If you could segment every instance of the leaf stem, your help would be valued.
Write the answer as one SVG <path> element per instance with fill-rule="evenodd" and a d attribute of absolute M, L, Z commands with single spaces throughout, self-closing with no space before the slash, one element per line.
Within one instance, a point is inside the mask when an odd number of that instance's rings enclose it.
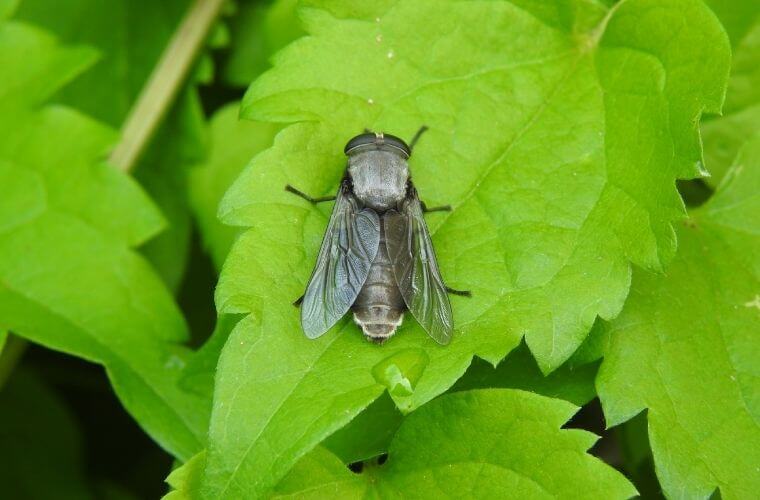
<path fill-rule="evenodd" d="M 141 92 L 122 129 L 121 139 L 110 155 L 109 162 L 122 171 L 129 172 L 134 166 L 176 97 L 197 55 L 200 51 L 213 24 L 220 12 L 225 0 L 195 0 L 177 29 Z"/>

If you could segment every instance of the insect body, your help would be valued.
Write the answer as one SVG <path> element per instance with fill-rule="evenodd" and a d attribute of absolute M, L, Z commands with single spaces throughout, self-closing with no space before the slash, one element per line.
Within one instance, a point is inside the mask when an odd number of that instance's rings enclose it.
<path fill-rule="evenodd" d="M 398 138 L 390 135 L 366 133 L 352 138 L 345 147 L 348 166 L 335 199 L 335 204 L 313 272 L 302 300 L 301 321 L 304 332 L 310 338 L 319 337 L 335 324 L 349 309 L 353 309 L 354 319 L 369 340 L 380 344 L 391 337 L 402 322 L 404 312 L 407 308 L 431 337 L 441 344 L 447 344 L 451 339 L 453 324 L 448 292 L 439 272 L 430 236 L 423 215 L 423 211 L 446 210 L 451 208 L 425 209 L 410 179 L 407 161 L 412 148 Z M 333 198 L 312 198 L 289 186 L 288 190 L 313 202 L 326 201 Z M 413 139 L 412 146 L 423 131 L 424 126 Z M 466 296 L 470 293 L 453 291 Z"/>

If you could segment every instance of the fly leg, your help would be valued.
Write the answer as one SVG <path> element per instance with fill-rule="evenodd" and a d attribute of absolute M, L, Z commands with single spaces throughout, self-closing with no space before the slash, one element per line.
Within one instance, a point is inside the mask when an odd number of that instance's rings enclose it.
<path fill-rule="evenodd" d="M 314 197 L 308 195 L 288 184 L 285 186 L 285 190 L 300 197 L 313 204 L 330 201 L 334 201 L 336 198 L 336 196 L 332 196 Z"/>
<path fill-rule="evenodd" d="M 299 308 L 304 299 L 304 295 L 302 295 L 292 303 L 294 307 Z"/>
<path fill-rule="evenodd" d="M 446 291 L 451 294 L 461 296 L 468 297 L 472 297 L 472 295 L 471 291 L 467 290 L 459 290 L 451 288 L 447 286 L 446 287 Z"/>
<path fill-rule="evenodd" d="M 421 207 L 424 214 L 425 213 L 439 211 L 451 211 L 452 207 L 450 205 L 446 205 L 434 207 L 428 207 L 424 202 L 420 200 Z M 459 290 L 451 288 L 447 286 L 446 291 L 450 294 L 467 297 L 471 297 L 472 295 L 471 291 L 467 290 Z"/>
<path fill-rule="evenodd" d="M 427 125 L 422 125 L 418 131 L 415 134 L 412 139 L 409 143 L 409 149 L 413 151 L 415 145 L 418 141 L 423 133 L 427 131 L 428 129 Z"/>

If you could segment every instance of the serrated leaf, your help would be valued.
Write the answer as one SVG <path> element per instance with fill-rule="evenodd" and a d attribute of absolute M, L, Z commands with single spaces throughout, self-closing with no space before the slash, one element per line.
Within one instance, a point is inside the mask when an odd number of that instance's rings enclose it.
<path fill-rule="evenodd" d="M 579 406 L 586 404 L 596 396 L 594 382 L 599 363 L 590 363 L 576 366 L 568 362 L 546 377 L 541 373 L 525 344 L 521 344 L 495 367 L 477 357 L 462 377 L 453 386 L 448 392 L 487 388 L 514 388 L 568 401 Z M 345 463 L 355 462 L 375 457 L 387 452 L 390 443 L 403 418 L 390 397 L 386 393 L 373 402 L 348 424 L 327 438 L 322 445 L 337 456 Z"/>
<path fill-rule="evenodd" d="M 3 485 L 3 495 L 13 499 L 44 500 L 54 498 L 64 500 L 85 500 L 95 497 L 85 476 L 85 468 L 80 431 L 74 416 L 64 403 L 40 380 L 30 372 L 20 369 L 14 372 L 13 377 L 0 393 L 0 481 Z"/>
<path fill-rule="evenodd" d="M 190 202 L 198 223 L 205 247 L 209 250 L 216 267 L 220 270 L 234 239 L 241 231 L 223 224 L 218 220 L 218 207 L 223 195 L 244 168 L 256 154 L 271 146 L 275 135 L 282 127 L 271 123 L 239 120 L 239 102 L 234 102 L 216 111 L 210 125 L 211 130 L 210 153 L 203 163 L 192 170 L 189 181 Z M 228 84 L 244 86 L 268 68 L 273 53 L 303 34 L 295 18 L 295 0 L 276 0 L 272 2 L 242 2 L 230 21 L 231 27 L 229 50 L 222 64 L 222 77 Z"/>
<path fill-rule="evenodd" d="M 58 91 L 55 100 L 84 111 L 116 128 L 120 128 L 190 3 L 186 0 L 170 0 L 159 2 L 147 0 L 119 0 L 107 2 L 96 0 L 73 0 L 61 3 L 55 0 L 37 0 L 22 3 L 15 17 L 47 28 L 65 43 L 85 44 L 96 49 L 100 56 L 95 64 L 70 84 Z M 163 213 L 168 223 L 162 232 L 141 249 L 170 288 L 177 291 L 187 263 L 191 220 L 186 195 L 187 169 L 203 157 L 205 142 L 205 120 L 195 89 L 190 85 L 179 96 L 134 170 L 134 176 L 146 189 Z"/>
<path fill-rule="evenodd" d="M 495 367 L 477 357 L 465 373 L 450 390 L 458 391 L 470 389 L 494 387 L 520 389 L 551 397 L 565 400 L 579 406 L 586 404 L 596 396 L 594 382 L 598 367 L 598 363 L 575 364 L 568 362 L 550 374 L 545 376 L 540 370 L 524 343 L 510 352 L 508 356 Z"/>
<path fill-rule="evenodd" d="M 249 314 L 232 333 L 219 363 L 205 484 L 210 494 L 262 493 L 272 486 L 299 457 L 362 410 L 386 387 L 404 412 L 412 410 L 449 388 L 464 373 L 474 354 L 495 364 L 525 338 L 544 373 L 557 368 L 582 342 L 597 315 L 609 318 L 618 313 L 628 290 L 630 262 L 656 269 L 673 254 L 675 242 L 671 221 L 682 216 L 682 204 L 674 188 L 675 177 L 696 177 L 701 157 L 696 120 L 703 111 L 718 111 L 728 70 L 728 42 L 718 22 L 700 1 L 627 0 L 609 11 L 595 4 L 575 3 L 567 12 L 554 3 L 466 2 L 395 1 L 373 3 L 319 2 L 301 13 L 312 36 L 300 39 L 278 55 L 274 69 L 254 82 L 242 106 L 245 116 L 272 121 L 297 122 L 278 134 L 274 146 L 257 157 L 228 192 L 219 210 L 226 223 L 253 227 L 240 236 L 226 263 L 216 295 L 219 312 Z M 454 212 L 429 214 L 429 222 L 444 279 L 454 288 L 473 290 L 473 299 L 452 297 L 456 328 L 453 342 L 445 348 L 434 345 L 410 318 L 393 339 L 381 348 L 366 344 L 348 319 L 318 341 L 307 341 L 301 333 L 297 310 L 289 304 L 303 293 L 331 207 L 316 208 L 283 190 L 287 183 L 318 196 L 334 192 L 346 163 L 341 151 L 346 140 L 367 126 L 409 138 L 422 123 L 431 128 L 418 145 L 410 167 L 422 198 L 431 205 L 452 203 Z M 378 367 L 406 378 L 405 384 L 377 374 Z"/>
<path fill-rule="evenodd" d="M 586 452 L 598 437 L 578 429 L 559 429 L 578 408 L 568 403 L 516 390 L 490 389 L 469 391 L 443 396 L 424 406 L 406 418 L 391 444 L 387 462 L 380 466 L 368 466 L 358 475 L 351 472 L 338 460 L 320 448 L 303 458 L 275 490 L 274 498 L 436 498 L 629 498 L 637 492 L 621 474 Z"/>
<path fill-rule="evenodd" d="M 216 112 L 210 122 L 210 144 L 208 158 L 204 163 L 192 168 L 189 179 L 189 196 L 191 205 L 199 226 L 204 245 L 209 251 L 216 266 L 220 270 L 230 248 L 240 230 L 223 224 L 218 219 L 217 215 L 219 202 L 227 189 L 244 168 L 251 158 L 271 145 L 275 135 L 281 127 L 275 124 L 239 120 L 239 103 L 232 103 Z"/>
<path fill-rule="evenodd" d="M 226 222 L 239 225 L 258 224 L 270 206 L 279 205 L 284 217 L 302 217 L 307 204 L 280 189 L 287 182 L 317 195 L 333 192 L 342 174 L 344 141 L 367 126 L 410 137 L 422 122 L 431 126 L 412 161 L 412 171 L 421 195 L 432 204 L 452 203 L 455 211 L 429 219 L 445 277 L 454 286 L 470 288 L 463 276 L 480 286 L 468 312 L 459 311 L 460 339 L 472 328 L 500 323 L 498 344 L 513 346 L 523 333 L 544 372 L 557 367 L 578 347 L 597 314 L 611 318 L 619 309 L 627 291 L 630 261 L 657 269 L 675 251 L 671 220 L 682 216 L 682 204 L 672 184 L 676 176 L 695 176 L 701 158 L 694 120 L 704 109 L 718 111 L 727 69 L 727 41 L 711 14 L 699 3 L 690 1 L 659 5 L 643 0 L 623 3 L 584 35 L 564 32 L 579 26 L 551 26 L 509 3 L 459 4 L 446 14 L 435 3 L 399 2 L 380 21 L 344 21 L 315 9 L 305 11 L 308 26 L 317 35 L 301 39 L 279 55 L 277 68 L 258 79 L 242 104 L 245 116 L 276 121 L 315 120 L 288 127 L 270 152 L 261 156 L 228 193 L 220 211 Z M 674 41 L 664 28 L 670 17 L 685 25 Z M 467 229 L 483 235 L 465 249 L 454 241 L 468 235 Z M 411 29 L 436 16 L 447 18 L 439 23 L 424 23 L 425 30 Z M 447 22 L 458 23 L 457 37 L 448 37 Z M 705 58 L 715 62 L 716 72 L 703 72 Z M 467 39 L 467 26 L 478 30 L 479 38 Z M 497 120 L 484 126 L 482 114 L 488 112 Z M 301 281 L 306 281 L 310 263 L 304 262 Z M 430 54 L 429 46 L 439 42 L 439 54 Z M 473 255 L 492 255 L 487 265 Z M 344 58 L 345 53 L 362 53 L 361 59 Z M 313 252 L 308 239 L 303 243 L 308 256 Z M 643 54 L 655 52 L 666 64 Z M 503 348 L 486 357 L 504 356 Z M 451 107 L 452 102 L 466 103 L 467 107 Z"/>
<path fill-rule="evenodd" d="M 488 389 L 467 391 L 446 395 L 427 404 L 405 419 L 393 439 L 387 461 L 382 465 L 366 464 L 361 474 L 352 473 L 340 459 L 321 446 L 301 459 L 273 491 L 270 498 L 431 498 L 437 496 L 453 498 L 628 498 L 636 494 L 636 490 L 621 474 L 586 452 L 598 437 L 586 431 L 560 428 L 579 409 L 569 403 L 513 389 Z M 194 498 L 200 495 L 198 484 L 207 455 L 204 451 L 171 474 L 167 480 L 175 490 L 164 498 Z"/>
<path fill-rule="evenodd" d="M 167 484 L 173 489 L 170 492 L 163 496 L 161 500 L 190 500 L 199 497 L 200 491 L 200 482 L 206 458 L 206 452 L 204 450 L 191 457 L 186 463 L 172 471 L 166 479 Z"/>
<path fill-rule="evenodd" d="M 598 376 L 597 385 L 608 423 L 613 426 L 648 408 L 649 435 L 658 477 L 665 493 L 671 497 L 706 498 L 718 487 L 722 498 L 752 498 L 760 489 L 760 425 L 760 345 L 757 341 L 760 307 L 760 262 L 757 257 L 760 239 L 760 136 L 746 145 L 716 195 L 679 229 L 679 253 L 664 276 L 635 272 L 631 295 L 622 314 L 604 329 L 606 340 L 605 357 Z"/>
<path fill-rule="evenodd" d="M 127 409 L 159 444 L 177 456 L 186 458 L 196 451 L 204 437 L 208 410 L 205 403 L 181 391 L 176 384 L 187 351 L 179 345 L 186 337 L 186 326 L 172 298 L 145 261 L 130 249 L 159 231 L 163 220 L 147 197 L 131 179 L 101 161 L 116 139 L 114 130 L 69 108 L 44 104 L 44 100 L 93 61 L 91 50 L 61 48 L 51 36 L 40 30 L 15 22 L 0 23 L 0 64 L 7 76 L 0 81 L 0 184 L 12 195 L 0 200 L 0 327 L 51 348 L 104 364 L 114 389 Z"/>
<path fill-rule="evenodd" d="M 711 176 L 705 180 L 714 187 L 718 185 L 734 159 L 739 149 L 747 140 L 760 131 L 760 8 L 755 0 L 708 0 L 707 2 L 715 11 L 730 36 L 733 50 L 731 73 L 726 100 L 722 116 L 705 120 L 701 126 L 705 147 L 705 161 Z"/>

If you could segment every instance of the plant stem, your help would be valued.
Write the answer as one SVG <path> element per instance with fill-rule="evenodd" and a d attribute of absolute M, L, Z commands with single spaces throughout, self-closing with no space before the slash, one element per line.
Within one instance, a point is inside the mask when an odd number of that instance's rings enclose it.
<path fill-rule="evenodd" d="M 201 50 L 209 32 L 219 14 L 225 0 L 195 0 L 177 29 L 141 92 L 122 129 L 121 139 L 110 155 L 109 162 L 122 171 L 129 172 L 135 165 L 161 121 L 174 101 L 194 61 Z"/>

